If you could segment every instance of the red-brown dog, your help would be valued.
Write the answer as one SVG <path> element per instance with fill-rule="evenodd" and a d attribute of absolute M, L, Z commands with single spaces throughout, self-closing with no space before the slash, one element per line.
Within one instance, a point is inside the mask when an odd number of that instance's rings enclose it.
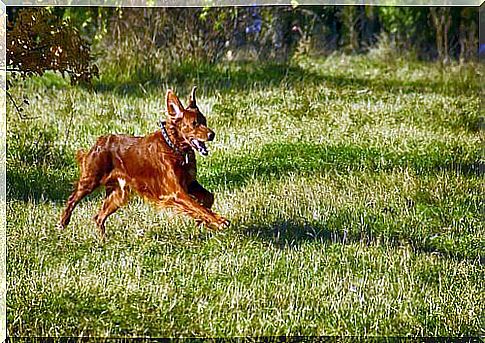
<path fill-rule="evenodd" d="M 134 191 L 143 197 L 153 202 L 159 207 L 168 207 L 189 215 L 196 219 L 197 224 L 205 223 L 208 227 L 221 229 L 229 226 L 229 221 L 211 210 L 215 197 L 196 181 L 196 162 L 194 150 L 205 156 L 209 153 L 204 142 L 214 140 L 215 133 L 207 127 L 206 119 L 197 107 L 194 87 L 191 93 L 188 107 L 184 108 L 177 96 L 170 90 L 166 94 L 167 112 L 167 121 L 161 123 L 161 130 L 144 137 L 137 137 L 117 134 L 100 137 L 88 153 L 81 150 L 77 153 L 77 159 L 80 166 L 81 174 L 75 190 L 70 196 L 60 222 L 62 229 L 68 225 L 72 212 L 79 201 L 103 184 L 106 189 L 106 197 L 99 212 L 94 216 L 101 238 L 105 237 L 105 220 L 128 201 L 130 191 Z"/>

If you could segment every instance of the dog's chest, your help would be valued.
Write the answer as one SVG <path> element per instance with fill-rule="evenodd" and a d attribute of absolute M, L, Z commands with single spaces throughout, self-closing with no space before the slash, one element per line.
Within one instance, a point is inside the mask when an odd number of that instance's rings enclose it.
<path fill-rule="evenodd" d="M 185 173 L 190 177 L 195 179 L 197 173 L 195 160 L 194 162 L 190 162 L 184 166 L 182 167 L 185 169 Z"/>
<path fill-rule="evenodd" d="M 189 183 L 196 179 L 197 171 L 195 154 L 192 152 L 188 152 L 180 159 L 178 164 L 179 168 L 179 172 L 181 176 L 189 182 Z"/>

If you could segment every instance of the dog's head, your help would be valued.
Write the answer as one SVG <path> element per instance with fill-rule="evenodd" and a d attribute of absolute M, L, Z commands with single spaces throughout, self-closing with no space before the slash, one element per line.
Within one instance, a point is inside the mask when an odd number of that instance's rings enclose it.
<path fill-rule="evenodd" d="M 204 156 L 208 155 L 208 151 L 205 145 L 205 142 L 214 140 L 215 134 L 212 130 L 208 128 L 205 116 L 200 111 L 197 106 L 195 94 L 196 87 L 193 87 L 190 97 L 188 106 L 184 108 L 181 102 L 172 90 L 168 90 L 166 98 L 168 116 L 167 121 L 170 122 L 171 126 L 176 128 L 177 134 L 181 140 Z"/>

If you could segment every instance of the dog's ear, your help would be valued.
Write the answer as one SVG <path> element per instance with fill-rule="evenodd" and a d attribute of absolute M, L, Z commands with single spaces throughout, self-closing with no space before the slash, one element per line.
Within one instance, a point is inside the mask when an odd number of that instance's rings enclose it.
<path fill-rule="evenodd" d="M 179 99 L 171 89 L 170 88 L 167 92 L 166 96 L 167 110 L 169 116 L 176 118 L 181 118 L 183 115 L 183 106 L 180 101 Z"/>
<path fill-rule="evenodd" d="M 170 88 L 167 92 L 166 97 L 167 109 L 168 115 L 176 119 L 178 118 L 182 118 L 183 116 L 183 105 L 175 94 Z"/>
<path fill-rule="evenodd" d="M 168 115 L 176 119 L 181 118 L 183 117 L 184 113 L 184 108 L 181 103 L 179 99 L 171 89 L 170 88 L 167 92 L 167 109 Z"/>
<path fill-rule="evenodd" d="M 189 100 L 188 108 L 197 108 L 196 102 L 196 98 L 195 94 L 197 89 L 197 86 L 194 86 L 192 89 Z"/>

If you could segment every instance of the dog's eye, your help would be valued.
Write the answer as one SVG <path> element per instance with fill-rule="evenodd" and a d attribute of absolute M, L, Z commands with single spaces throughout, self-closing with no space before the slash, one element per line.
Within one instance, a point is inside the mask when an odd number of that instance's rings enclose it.
<path fill-rule="evenodd" d="M 197 126 L 197 122 L 195 121 L 194 120 L 192 124 L 194 127 Z"/>

